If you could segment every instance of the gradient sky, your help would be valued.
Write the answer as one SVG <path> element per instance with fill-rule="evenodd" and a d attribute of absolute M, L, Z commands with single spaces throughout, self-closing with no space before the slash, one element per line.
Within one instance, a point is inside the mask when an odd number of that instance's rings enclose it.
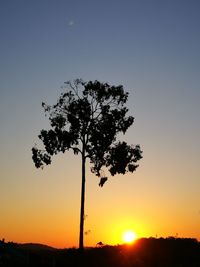
<path fill-rule="evenodd" d="M 59 247 L 78 246 L 81 167 L 81 160 L 70 153 L 54 157 L 52 165 L 40 170 L 35 168 L 31 158 L 31 147 L 38 142 L 37 136 L 42 128 L 48 128 L 48 121 L 45 117 L 41 105 L 42 100 L 53 105 L 62 91 L 61 87 L 64 82 L 76 78 L 82 78 L 87 81 L 96 79 L 116 85 L 122 84 L 130 94 L 128 105 L 131 115 L 135 116 L 135 122 L 123 139 L 132 144 L 140 144 L 144 152 L 140 165 L 135 173 L 111 178 L 102 189 L 98 185 L 98 179 L 87 169 L 85 230 L 90 232 L 85 238 L 85 245 L 94 245 L 100 241 L 109 244 L 121 243 L 121 233 L 127 229 L 133 229 L 139 237 L 160 236 L 200 237 L 200 88 L 200 1 L 196 0 L 79 0 L 0 0 L 0 138 L 0 201 L 1 205 L 0 236 L 8 241 L 23 242 L 37 242 Z"/>

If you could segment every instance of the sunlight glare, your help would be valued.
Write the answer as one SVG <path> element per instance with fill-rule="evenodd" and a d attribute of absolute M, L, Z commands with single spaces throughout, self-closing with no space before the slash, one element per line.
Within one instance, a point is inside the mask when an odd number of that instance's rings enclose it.
<path fill-rule="evenodd" d="M 129 244 L 134 242 L 135 241 L 137 237 L 136 233 L 131 230 L 127 230 L 129 231 L 125 231 L 123 234 L 123 240 L 125 243 L 129 243 Z"/>

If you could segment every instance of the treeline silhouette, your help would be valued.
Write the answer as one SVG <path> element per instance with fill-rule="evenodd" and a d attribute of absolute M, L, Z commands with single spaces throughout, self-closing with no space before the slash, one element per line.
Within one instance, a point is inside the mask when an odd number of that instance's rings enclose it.
<path fill-rule="evenodd" d="M 161 267 L 200 267 L 200 244 L 196 239 L 188 238 L 181 238 L 170 237 L 166 238 L 144 238 L 137 240 L 133 245 L 101 246 L 103 247 L 86 248 L 83 254 L 77 249 L 74 248 L 70 249 L 55 249 L 44 245 L 34 244 L 18 244 L 11 242 L 0 241 L 0 266 L 11 267 L 17 266 L 24 267 L 65 267 L 74 267 L 78 266 L 95 267 Z"/>

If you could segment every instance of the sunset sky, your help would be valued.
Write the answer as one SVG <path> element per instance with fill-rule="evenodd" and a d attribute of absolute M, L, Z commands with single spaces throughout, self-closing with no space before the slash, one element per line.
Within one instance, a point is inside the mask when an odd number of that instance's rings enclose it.
<path fill-rule="evenodd" d="M 140 166 L 135 173 L 111 177 L 102 189 L 98 185 L 98 179 L 92 173 L 87 165 L 85 221 L 85 246 L 93 246 L 100 241 L 107 244 L 115 244 L 122 243 L 122 232 L 132 229 L 140 237 L 162 237 L 172 236 L 200 238 L 200 15 L 200 1 L 196 0 L 0 0 L 0 151 L 0 239 L 17 242 L 37 242 L 61 248 L 66 247 L 78 246 L 81 173 L 81 163 L 80 158 L 70 153 L 54 157 L 52 165 L 41 170 L 35 168 L 31 158 L 31 149 L 34 144 L 39 142 L 37 136 L 42 128 L 48 129 L 49 125 L 41 106 L 42 101 L 53 105 L 62 91 L 61 87 L 65 81 L 81 78 L 85 80 L 97 80 L 115 85 L 122 84 L 130 94 L 128 104 L 129 114 L 135 116 L 135 122 L 123 138 L 130 144 L 141 144 L 144 158 L 140 161 Z"/>

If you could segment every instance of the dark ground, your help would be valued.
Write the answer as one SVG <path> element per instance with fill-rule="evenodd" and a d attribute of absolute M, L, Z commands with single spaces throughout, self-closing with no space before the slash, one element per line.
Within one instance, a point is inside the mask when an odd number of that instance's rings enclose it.
<path fill-rule="evenodd" d="M 55 249 L 45 246 L 31 244 L 25 245 L 11 243 L 7 243 L 0 241 L 0 267 L 18 267 L 16 266 L 25 267 L 76 267 L 80 266 L 95 267 L 169 267 L 200 267 L 200 244 L 196 239 L 186 238 L 178 238 L 171 237 L 167 238 L 146 238 L 140 239 L 133 245 L 106 246 L 97 248 L 86 248 L 82 255 L 77 249 Z"/>

